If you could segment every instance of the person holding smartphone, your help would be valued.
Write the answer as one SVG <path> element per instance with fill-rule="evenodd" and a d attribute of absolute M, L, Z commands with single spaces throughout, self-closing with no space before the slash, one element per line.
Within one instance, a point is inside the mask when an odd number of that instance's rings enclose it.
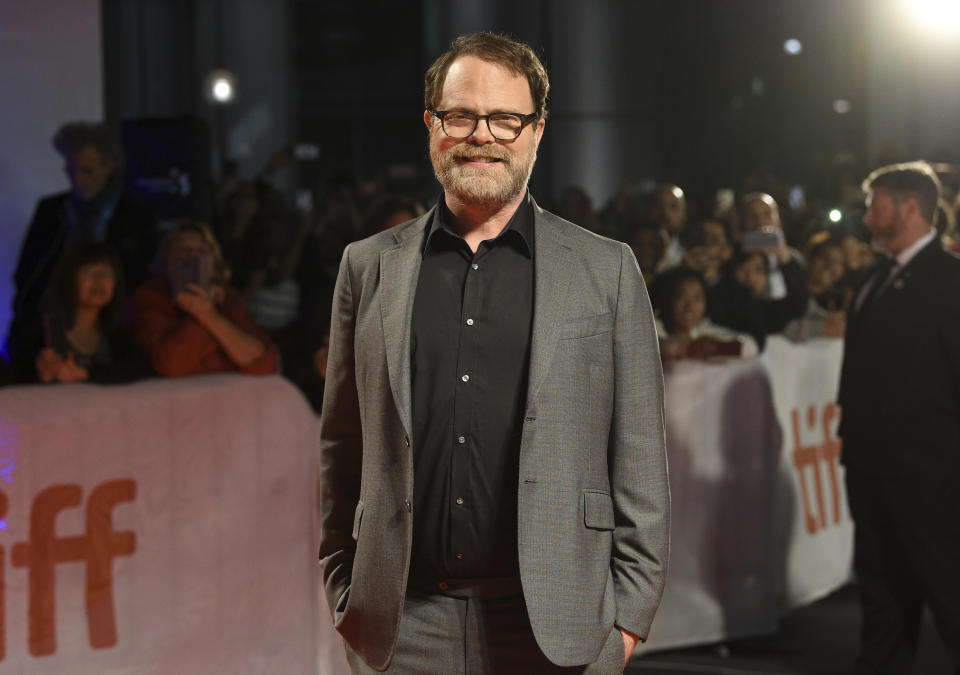
<path fill-rule="evenodd" d="M 130 321 L 136 339 L 148 354 L 155 370 L 163 376 L 178 377 L 196 374 L 231 372 L 266 375 L 279 372 L 279 352 L 264 330 L 260 328 L 248 313 L 242 296 L 229 286 L 229 269 L 223 259 L 220 247 L 209 228 L 203 223 L 186 220 L 178 223 L 164 239 L 158 261 L 159 275 L 149 280 L 135 292 L 130 309 Z"/>

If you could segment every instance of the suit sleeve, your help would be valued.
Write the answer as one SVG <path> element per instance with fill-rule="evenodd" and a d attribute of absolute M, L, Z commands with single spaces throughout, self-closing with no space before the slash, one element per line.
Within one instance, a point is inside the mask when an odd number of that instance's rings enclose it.
<path fill-rule="evenodd" d="M 616 625 L 646 639 L 663 593 L 669 554 L 670 498 L 666 457 L 663 403 L 663 378 L 656 331 L 646 289 L 634 256 L 625 244 L 621 249 L 620 285 L 614 329 L 615 397 L 609 451 L 609 468 L 615 514 L 615 526 L 611 566 L 617 603 Z"/>
<path fill-rule="evenodd" d="M 355 509 L 359 500 L 362 457 L 362 433 L 355 373 L 354 339 L 356 324 L 356 308 L 351 279 L 348 246 L 343 255 L 334 292 L 329 342 L 328 365 L 320 425 L 321 453 L 319 475 L 321 534 L 319 553 L 328 603 L 336 621 L 344 609 L 350 584 L 356 543 L 352 536 Z"/>

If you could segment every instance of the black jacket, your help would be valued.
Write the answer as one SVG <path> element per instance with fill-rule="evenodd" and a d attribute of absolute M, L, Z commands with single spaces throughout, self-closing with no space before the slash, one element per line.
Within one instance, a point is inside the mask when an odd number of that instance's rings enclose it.
<path fill-rule="evenodd" d="M 960 259 L 944 250 L 937 238 L 919 252 L 874 300 L 858 312 L 852 302 L 848 317 L 838 401 L 843 408 L 839 433 L 843 440 L 842 463 L 857 470 L 897 475 L 909 472 L 942 480 L 951 475 L 960 478 L 960 294 Z"/>
<path fill-rule="evenodd" d="M 42 198 L 37 205 L 23 243 L 14 276 L 16 291 L 13 306 L 13 315 L 7 338 L 7 352 L 12 361 L 18 359 L 18 352 L 32 326 L 40 318 L 40 301 L 56 264 L 64 250 L 70 225 L 69 209 L 71 196 L 69 191 Z M 134 288 L 148 278 L 148 270 L 157 249 L 157 232 L 153 215 L 121 195 L 106 225 L 105 241 L 117 249 L 121 259 L 127 288 Z"/>

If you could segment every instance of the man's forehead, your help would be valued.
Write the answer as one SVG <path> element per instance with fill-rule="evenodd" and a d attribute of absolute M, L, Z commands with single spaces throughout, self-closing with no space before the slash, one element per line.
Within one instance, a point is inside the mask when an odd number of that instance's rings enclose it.
<path fill-rule="evenodd" d="M 486 105 L 496 105 L 500 103 L 514 106 L 521 105 L 526 106 L 533 103 L 528 81 L 525 76 L 514 72 L 502 64 L 470 55 L 466 55 L 458 58 L 451 64 L 444 79 L 440 98 L 442 107 L 446 107 L 451 100 L 459 103 L 482 98 Z"/>

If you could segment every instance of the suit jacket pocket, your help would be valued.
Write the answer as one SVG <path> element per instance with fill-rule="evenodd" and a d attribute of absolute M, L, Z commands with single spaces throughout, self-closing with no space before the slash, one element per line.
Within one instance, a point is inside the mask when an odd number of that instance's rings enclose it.
<path fill-rule="evenodd" d="M 587 528 L 602 530 L 613 530 L 615 525 L 612 499 L 608 493 L 598 490 L 583 490 L 584 508 L 584 523 Z"/>
<path fill-rule="evenodd" d="M 352 537 L 355 541 L 358 540 L 362 518 L 364 507 L 363 501 L 362 500 L 358 502 L 355 510 L 355 514 L 352 531 Z"/>
<path fill-rule="evenodd" d="M 561 330 L 560 339 L 572 339 L 586 337 L 609 332 L 613 330 L 614 320 L 614 315 L 611 311 L 602 314 L 580 317 L 572 319 L 564 323 Z"/>

